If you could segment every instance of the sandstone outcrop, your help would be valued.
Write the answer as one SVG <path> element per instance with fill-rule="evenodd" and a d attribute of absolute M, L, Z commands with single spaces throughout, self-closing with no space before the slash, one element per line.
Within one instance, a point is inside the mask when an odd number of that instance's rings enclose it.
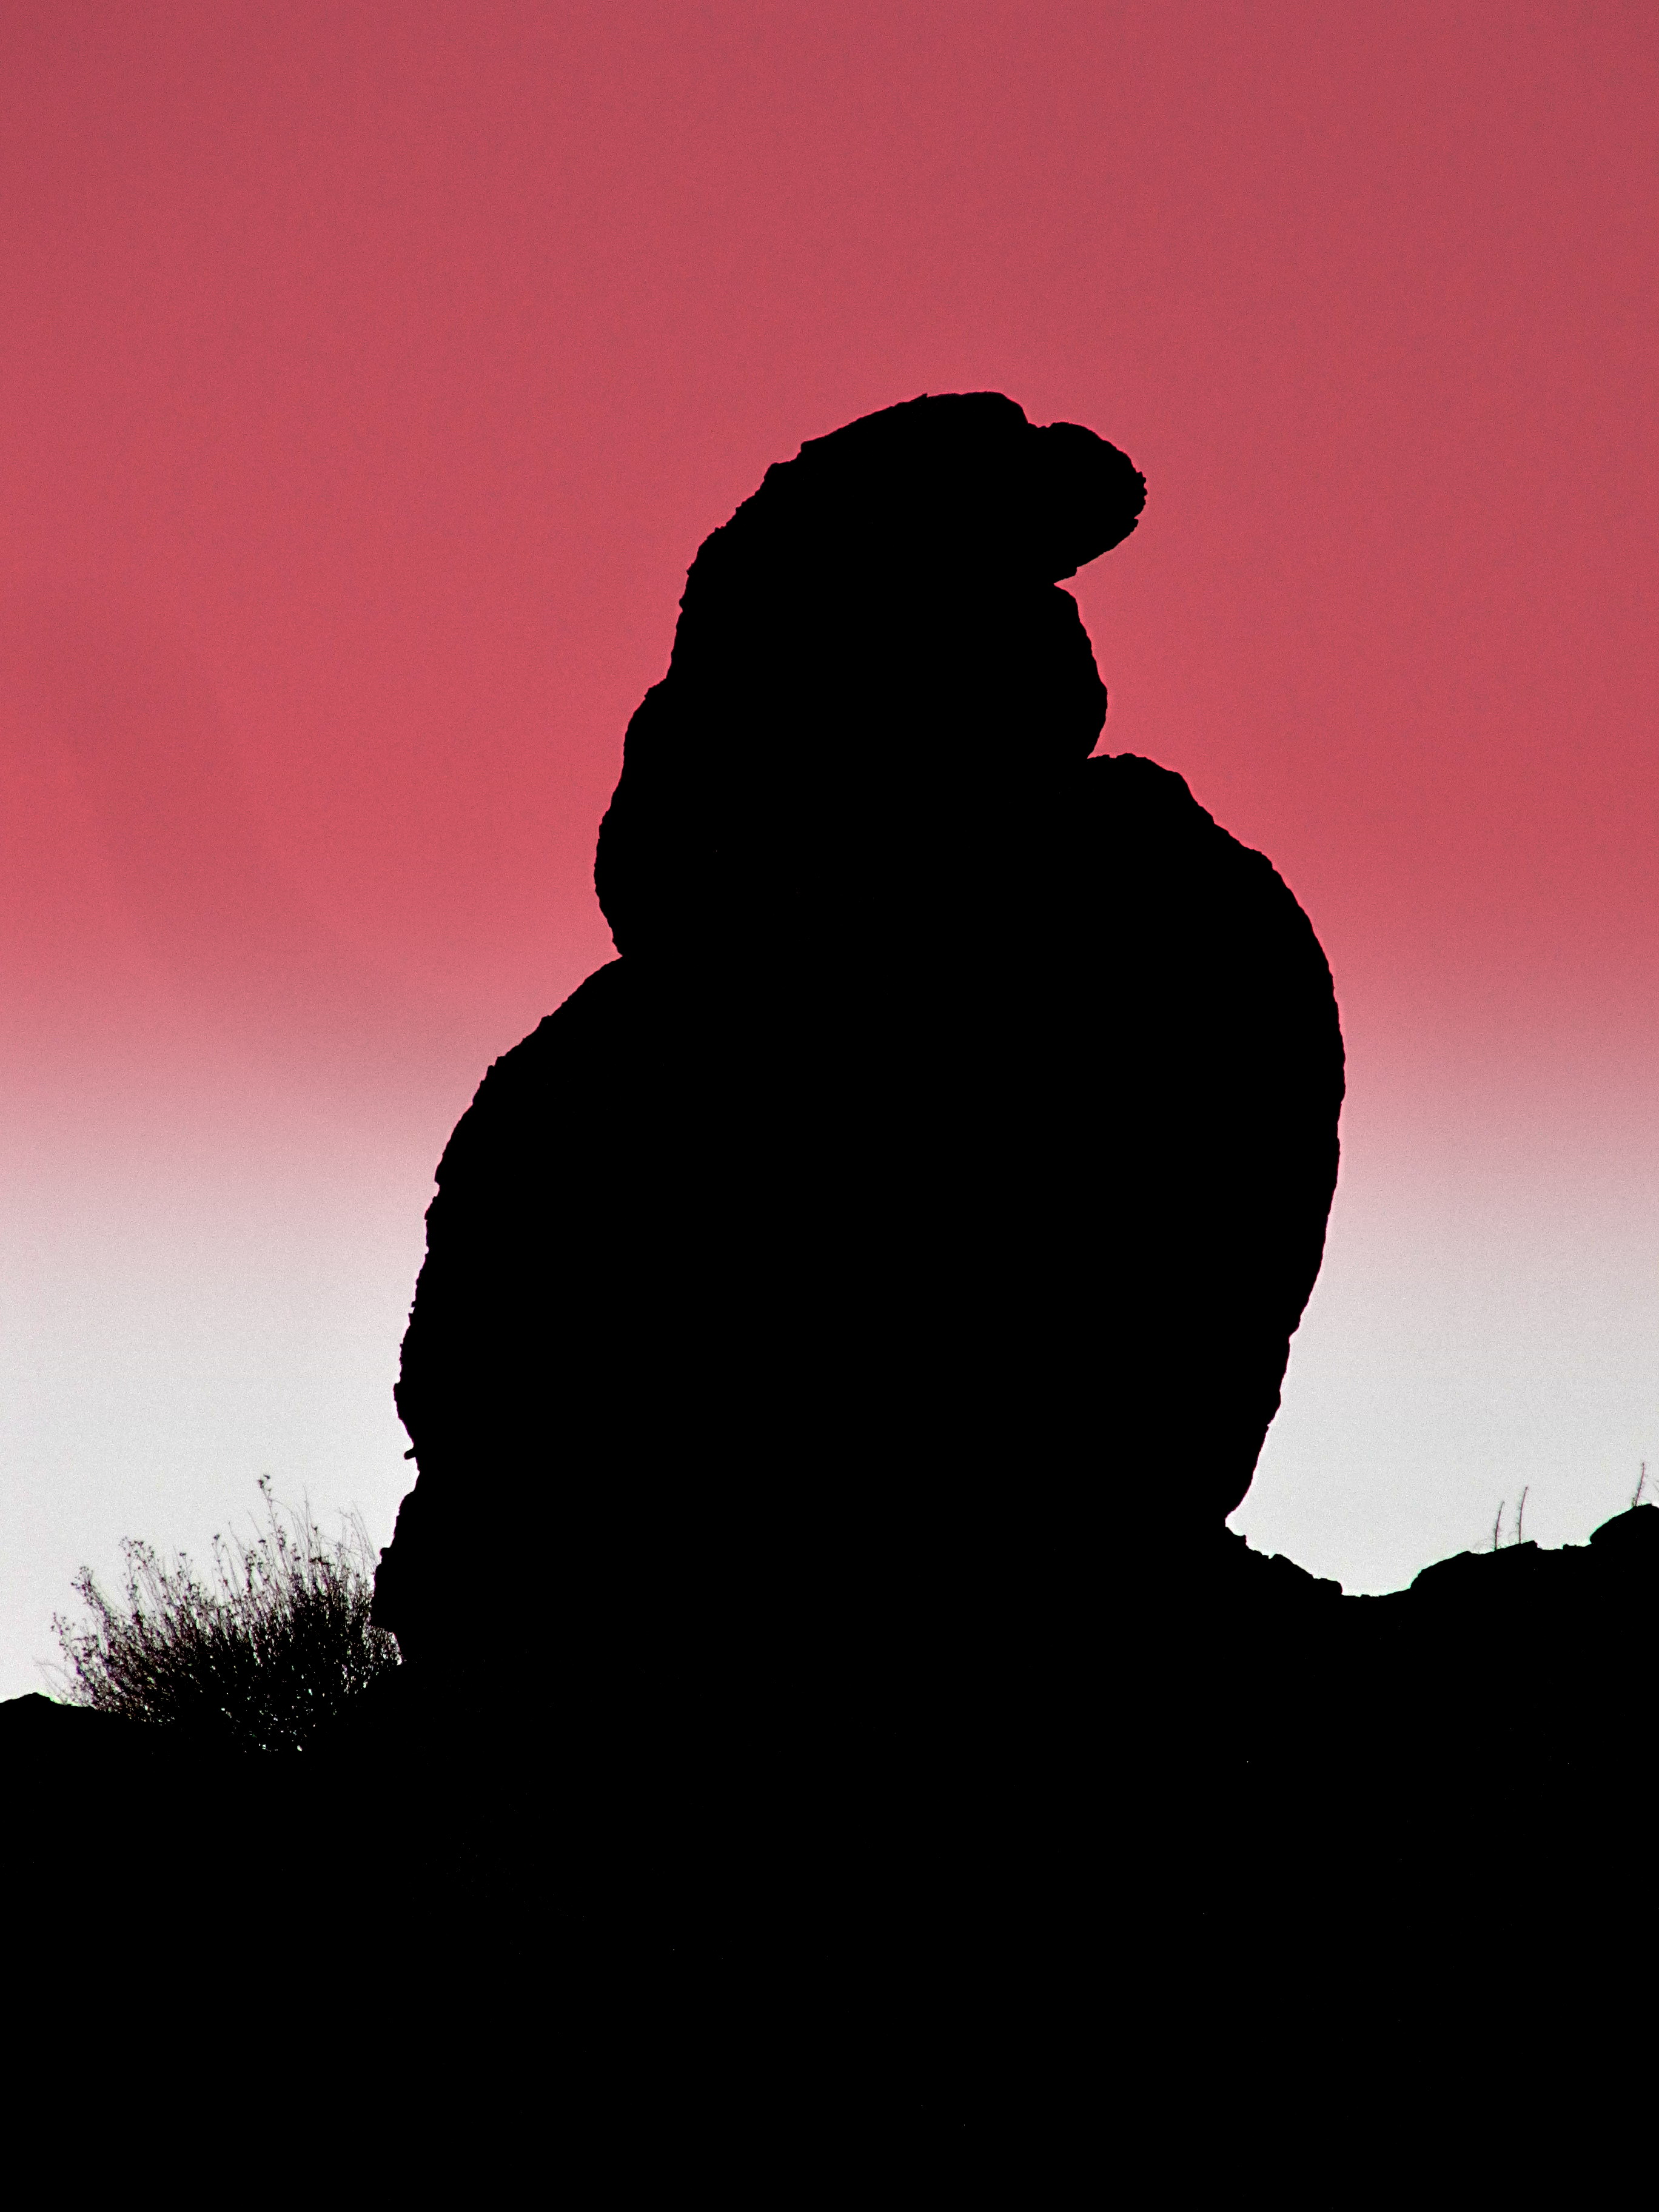
<path fill-rule="evenodd" d="M 1125 456 L 1076 425 L 1034 428 L 1008 399 L 984 394 L 920 398 L 808 444 L 708 540 L 690 568 L 670 669 L 635 714 L 595 872 L 620 954 L 489 1073 L 443 1158 L 398 1394 L 420 1470 L 382 1571 L 379 1613 L 411 1652 L 461 1663 L 483 1632 L 452 1564 L 484 1518 L 508 1526 L 526 1562 L 535 1634 L 562 1637 L 573 1681 L 652 1678 L 648 1705 L 833 1689 L 1006 1664 L 1030 1639 L 1082 1632 L 1103 1556 L 1131 1532 L 1174 1540 L 1218 1523 L 1246 1491 L 1318 1261 L 1336 1167 L 1343 1057 L 1329 974 L 1309 923 L 1269 864 L 1220 830 L 1176 775 L 1134 757 L 1092 757 L 1107 701 L 1074 601 L 1059 583 L 1134 528 L 1144 486 Z"/>

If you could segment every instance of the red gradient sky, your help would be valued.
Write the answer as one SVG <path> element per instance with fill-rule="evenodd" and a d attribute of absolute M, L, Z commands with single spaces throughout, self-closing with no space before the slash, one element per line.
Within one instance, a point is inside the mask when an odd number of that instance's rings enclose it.
<path fill-rule="evenodd" d="M 1078 586 L 1113 702 L 1104 743 L 1174 765 L 1227 828 L 1270 854 L 1311 914 L 1335 970 L 1352 1062 L 1345 1170 L 1327 1262 L 1243 1528 L 1354 1587 L 1385 1587 L 1479 1536 L 1526 1480 L 1530 1531 L 1580 1540 L 1659 1455 L 1659 1191 L 1651 1135 L 1659 1086 L 1659 761 L 1653 729 L 1657 16 L 1647 4 L 10 4 L 0 15 L 0 913 L 6 1235 L 0 1692 L 29 1689 L 76 1564 L 112 1565 L 124 1532 L 204 1547 L 269 1468 L 280 1493 L 362 1505 L 382 1542 L 405 1476 L 389 1392 L 437 1152 L 482 1069 L 611 951 L 590 866 L 629 712 L 665 665 L 684 569 L 700 539 L 801 440 L 921 390 L 996 388 L 1123 445 L 1150 481 L 1143 526 Z"/>

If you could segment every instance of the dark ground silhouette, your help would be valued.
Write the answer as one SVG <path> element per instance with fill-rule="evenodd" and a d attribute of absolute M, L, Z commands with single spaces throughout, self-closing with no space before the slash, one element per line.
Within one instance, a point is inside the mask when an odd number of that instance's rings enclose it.
<path fill-rule="evenodd" d="M 1075 425 L 1034 428 L 1010 400 L 985 393 L 917 399 L 808 444 L 704 544 L 690 574 L 669 672 L 635 714 L 595 872 L 620 953 L 489 1072 L 444 1155 L 398 1395 L 420 1467 L 381 1569 L 376 1607 L 409 1662 L 319 1753 L 277 1773 L 202 1769 L 194 1793 L 222 1792 L 264 1874 L 326 1863 L 331 1827 L 383 1847 L 376 2002 L 441 2029 L 465 2015 L 525 2051 L 521 2021 L 602 2078 L 677 2079 L 713 2048 L 744 2079 L 972 2122 L 978 2088 L 1032 2068 L 1079 2116 L 1099 2111 L 1107 2080 L 1235 2086 L 1273 2048 L 1305 2068 L 1490 2034 L 1503 2006 L 1604 2002 L 1563 1908 L 1529 1930 L 1520 1992 L 1511 1940 L 1523 1896 L 1608 1904 L 1595 1869 L 1646 1828 L 1649 1606 L 1659 1572 L 1659 1512 L 1633 1510 L 1566 1553 L 1525 1547 L 1443 1564 L 1396 1598 L 1352 1601 L 1225 1530 L 1249 1485 L 1319 1262 L 1335 1173 L 1343 1059 L 1330 975 L 1309 923 L 1267 861 L 1225 835 L 1173 774 L 1133 756 L 1092 757 L 1107 701 L 1066 579 L 1134 529 L 1145 488 L 1126 457 Z M 182 1753 L 20 1705 L 6 1710 L 8 1758 L 85 1811 L 71 1838 L 17 1846 L 26 1880 L 58 1893 L 93 1877 L 106 1771 L 147 1818 L 132 1876 L 198 1913 L 230 1877 L 173 1809 Z M 487 1525 L 510 1531 L 514 1585 L 460 1567 Z"/>

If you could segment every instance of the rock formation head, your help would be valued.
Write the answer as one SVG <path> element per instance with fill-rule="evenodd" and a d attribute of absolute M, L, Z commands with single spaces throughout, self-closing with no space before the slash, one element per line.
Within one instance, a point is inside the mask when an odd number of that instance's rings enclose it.
<path fill-rule="evenodd" d="M 1144 480 L 1118 449 L 1073 423 L 1033 427 L 1012 399 L 981 393 L 925 396 L 845 426 L 769 470 L 761 487 L 701 548 L 689 575 L 668 677 L 649 692 L 628 731 L 623 776 L 601 832 L 595 880 L 620 950 L 641 951 L 734 934 L 799 939 L 836 907 L 863 911 L 927 871 L 927 846 L 976 805 L 1006 805 L 1023 785 L 1087 757 L 1101 732 L 1107 700 L 1075 603 L 1057 584 L 1133 531 L 1145 499 Z"/>

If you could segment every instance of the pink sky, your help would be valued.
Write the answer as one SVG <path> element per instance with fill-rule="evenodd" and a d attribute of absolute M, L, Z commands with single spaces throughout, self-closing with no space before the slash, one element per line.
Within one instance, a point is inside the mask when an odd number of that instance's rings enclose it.
<path fill-rule="evenodd" d="M 122 1533 L 204 1547 L 269 1468 L 279 1493 L 362 1506 L 381 1541 L 406 1476 L 389 1392 L 434 1161 L 479 1073 L 611 951 L 589 872 L 629 712 L 665 665 L 684 569 L 702 536 L 805 438 L 922 390 L 994 388 L 1123 446 L 1150 483 L 1142 528 L 1078 586 L 1112 702 L 1104 744 L 1177 767 L 1223 823 L 1273 857 L 1331 956 L 1352 1057 L 1346 1157 L 1328 1261 L 1243 1527 L 1352 1587 L 1383 1587 L 1471 1541 L 1528 1480 L 1529 1531 L 1577 1540 L 1659 1459 L 1659 1192 L 1651 1134 L 1659 1084 L 1659 756 L 1652 729 L 1656 16 L 1644 5 L 1190 4 L 433 4 L 85 6 L 52 0 L 0 21 L 0 237 L 8 331 L 0 420 L 0 967 L 4 1205 L 0 1693 L 30 1688 L 76 1564 L 112 1566 Z"/>

